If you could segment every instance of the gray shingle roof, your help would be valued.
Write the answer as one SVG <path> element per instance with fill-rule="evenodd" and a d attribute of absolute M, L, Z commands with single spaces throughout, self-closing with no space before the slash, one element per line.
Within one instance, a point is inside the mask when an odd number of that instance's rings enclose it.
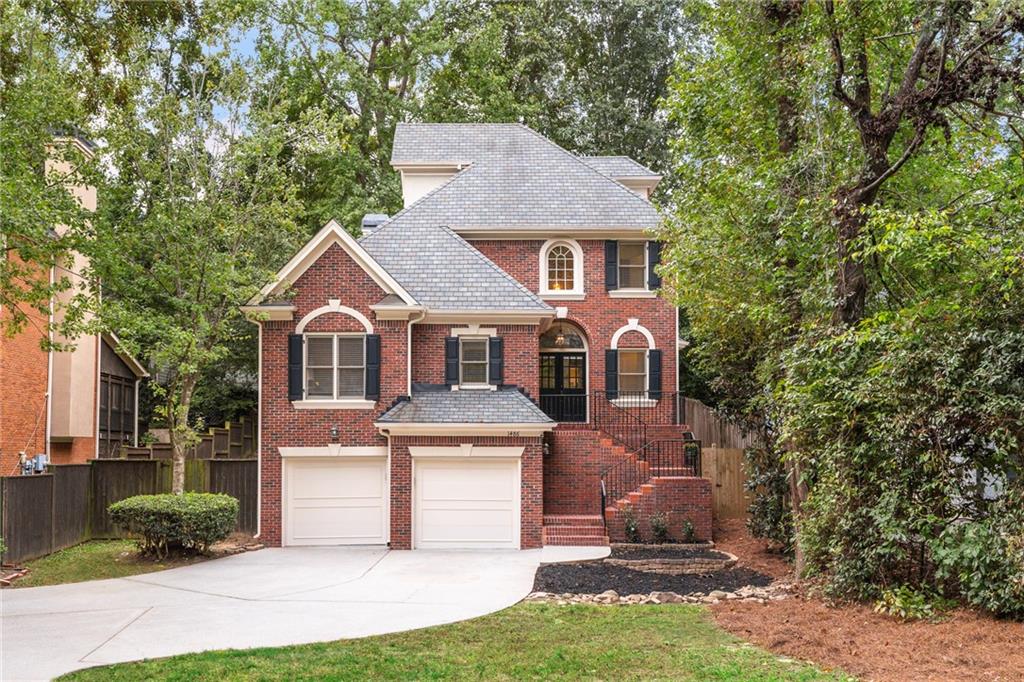
<path fill-rule="evenodd" d="M 452 162 L 471 163 L 469 167 L 392 218 L 388 225 L 447 225 L 456 231 L 472 230 L 479 231 L 509 229 L 550 231 L 554 228 L 638 230 L 655 228 L 661 218 L 649 202 L 534 131 L 520 124 L 399 124 L 396 129 L 391 164 Z"/>
<path fill-rule="evenodd" d="M 475 390 L 453 391 L 446 386 L 414 388 L 411 400 L 400 402 L 382 415 L 377 421 L 384 423 L 459 423 L 488 424 L 492 423 L 545 424 L 554 422 L 516 388 L 509 387 L 496 390 Z"/>
<path fill-rule="evenodd" d="M 631 158 L 626 156 L 581 156 L 580 159 L 590 167 L 607 176 L 614 178 L 637 177 L 647 177 L 656 178 L 661 176 L 650 169 Z"/>
<path fill-rule="evenodd" d="M 368 253 L 407 291 L 421 304 L 433 310 L 516 310 L 554 313 L 553 309 L 533 293 L 447 227 L 437 225 L 399 224 L 392 222 L 369 233 L 359 240 Z"/>

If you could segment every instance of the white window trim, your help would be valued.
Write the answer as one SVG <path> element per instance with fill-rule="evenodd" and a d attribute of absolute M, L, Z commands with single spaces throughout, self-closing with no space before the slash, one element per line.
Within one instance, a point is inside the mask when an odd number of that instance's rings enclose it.
<path fill-rule="evenodd" d="M 609 292 L 610 297 L 629 298 L 646 298 L 647 296 L 642 294 L 649 293 L 653 298 L 654 292 L 650 291 L 648 287 L 649 275 L 649 258 L 648 253 L 650 241 L 630 240 L 620 240 L 618 243 L 618 250 L 619 256 L 616 264 L 617 272 L 617 279 L 621 286 L 622 278 L 622 273 L 621 246 L 624 244 L 642 244 L 643 248 L 643 286 L 630 288 L 620 287 Z M 613 292 L 626 292 L 616 297 Z M 636 266 L 625 266 L 635 268 Z"/>
<path fill-rule="evenodd" d="M 338 313 L 347 315 L 356 319 L 363 327 L 366 334 L 373 334 L 373 326 L 367 317 L 360 312 L 352 308 L 340 304 L 340 299 L 329 299 L 328 305 L 313 310 L 306 314 L 298 323 L 295 330 L 295 334 L 302 334 L 309 323 L 313 320 L 322 315 L 330 313 Z"/>
<path fill-rule="evenodd" d="M 292 401 L 292 405 L 297 409 L 365 409 L 375 406 L 375 401 L 368 400 L 364 397 L 348 396 L 338 396 L 338 345 L 335 340 L 332 344 L 332 397 L 307 397 L 308 345 L 305 340 L 311 337 L 357 337 L 363 338 L 363 384 L 365 397 L 366 369 L 366 334 L 358 332 L 312 332 L 304 334 L 303 353 L 303 401 Z"/>
<path fill-rule="evenodd" d="M 455 390 L 497 390 L 496 386 L 490 384 L 490 336 L 479 334 L 455 334 L 453 329 L 453 336 L 459 337 L 459 383 L 451 388 Z M 462 379 L 463 369 L 463 340 L 483 341 L 485 352 L 484 366 L 486 380 L 482 383 L 464 383 Z"/>
<path fill-rule="evenodd" d="M 620 349 L 628 351 L 645 350 L 645 387 L 644 392 L 649 395 L 650 388 L 649 351 L 656 348 L 655 341 L 652 333 L 645 327 L 639 324 L 638 318 L 629 318 L 626 325 L 616 330 L 611 339 L 611 349 L 620 350 L 618 344 L 624 334 L 633 330 L 644 336 L 648 344 L 647 349 L 633 348 Z M 638 400 L 634 398 L 616 398 L 610 402 L 621 407 L 635 407 L 640 408 L 653 407 L 658 404 L 658 399 L 645 398 Z"/>
<path fill-rule="evenodd" d="M 541 297 L 552 300 L 585 300 L 585 295 L 583 275 L 584 265 L 583 251 L 578 242 L 571 239 L 552 239 L 545 242 L 542 246 L 539 253 L 539 281 L 538 290 Z M 565 290 L 553 290 L 549 288 L 548 271 L 548 252 L 556 246 L 567 246 L 573 254 L 573 288 Z"/>
<path fill-rule="evenodd" d="M 616 289 L 608 292 L 608 296 L 611 298 L 630 299 L 650 299 L 657 298 L 657 293 L 648 289 Z"/>

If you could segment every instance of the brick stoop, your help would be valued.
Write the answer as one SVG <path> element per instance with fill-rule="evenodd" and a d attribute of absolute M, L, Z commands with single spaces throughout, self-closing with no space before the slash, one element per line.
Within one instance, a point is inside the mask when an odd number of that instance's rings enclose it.
<path fill-rule="evenodd" d="M 609 542 L 602 517 L 598 515 L 543 515 L 543 541 L 544 545 L 599 546 L 608 546 Z"/>
<path fill-rule="evenodd" d="M 635 490 L 608 505 L 605 511 L 608 535 L 617 542 L 625 541 L 623 511 L 629 507 L 640 524 L 641 534 L 646 538 L 650 536 L 649 521 L 652 514 L 661 513 L 666 515 L 670 528 L 670 535 L 677 541 L 681 539 L 678 535 L 684 520 L 689 520 L 693 525 L 698 540 L 711 540 L 711 497 L 710 480 L 690 475 L 677 476 L 671 475 L 655 475 Z"/>

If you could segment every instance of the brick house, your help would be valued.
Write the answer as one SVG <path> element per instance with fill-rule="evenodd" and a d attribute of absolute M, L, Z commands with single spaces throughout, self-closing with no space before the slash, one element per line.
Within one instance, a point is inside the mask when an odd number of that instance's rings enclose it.
<path fill-rule="evenodd" d="M 699 444 L 688 439 L 677 388 L 677 313 L 659 294 L 659 245 L 647 236 L 660 217 L 648 199 L 660 176 L 625 157 L 577 157 L 524 126 L 513 124 L 405 124 L 397 127 L 391 164 L 401 175 L 405 208 L 394 217 L 366 215 L 359 240 L 333 221 L 324 227 L 243 310 L 260 328 L 260 537 L 269 545 L 388 544 L 393 548 L 534 548 L 546 544 L 602 544 L 625 537 L 624 520 L 632 515 L 645 531 L 651 514 L 664 514 L 676 538 L 688 521 L 699 538 L 711 537 L 711 484 L 699 476 Z"/>
<path fill-rule="evenodd" d="M 52 318 L 61 316 L 65 304 L 89 286 L 79 273 L 86 271 L 89 263 L 82 254 L 72 253 L 68 261 L 49 268 L 38 267 L 39 278 L 68 279 L 71 285 L 67 290 L 59 292 L 45 315 L 33 309 L 25 310 L 30 322 L 15 336 L 0 335 L 0 476 L 20 474 L 22 460 L 45 454 L 50 462 L 58 464 L 79 463 L 109 453 L 123 443 L 133 445 L 137 443 L 138 386 L 147 371 L 120 346 L 113 334 L 90 334 L 73 340 L 54 335 L 51 340 L 60 344 L 74 344 L 73 350 L 60 351 L 46 350 L 41 342 L 48 340 Z M 89 211 L 96 211 L 97 189 L 80 181 L 67 160 L 49 160 L 45 171 L 62 177 L 73 196 Z M 93 145 L 79 136 L 55 139 L 52 145 L 72 145 L 79 154 L 92 156 Z M 11 311 L 0 305 L 0 318 L 9 319 Z M 62 226 L 54 226 L 54 234 L 60 234 Z M 15 247 L 9 257 L 19 258 Z"/>

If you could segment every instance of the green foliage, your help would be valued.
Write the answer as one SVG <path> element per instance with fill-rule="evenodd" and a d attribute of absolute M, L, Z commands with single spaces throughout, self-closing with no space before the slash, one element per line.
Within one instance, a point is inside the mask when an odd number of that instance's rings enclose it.
<path fill-rule="evenodd" d="M 881 613 L 904 620 L 935 620 L 954 606 L 955 602 L 950 601 L 931 591 L 919 590 L 904 585 L 883 591 L 881 599 L 877 601 L 874 609 L 876 613 Z"/>
<path fill-rule="evenodd" d="M 227 537 L 235 529 L 239 507 L 238 500 L 225 494 L 185 493 L 180 495 L 167 494 L 134 496 L 110 505 L 108 510 L 113 522 L 128 531 L 139 536 L 141 553 L 161 559 L 176 550 L 205 553 L 211 544 Z"/>
<path fill-rule="evenodd" d="M 681 526 L 681 538 L 683 543 L 694 543 L 696 540 L 696 532 L 693 524 L 689 519 L 685 519 Z"/>
<path fill-rule="evenodd" d="M 650 515 L 649 522 L 651 530 L 652 540 L 655 544 L 663 544 L 669 541 L 669 533 L 668 520 L 665 514 L 660 512 Z"/>
<path fill-rule="evenodd" d="M 942 581 L 948 581 L 969 604 L 1001 616 L 1024 620 L 1024 489 L 1019 488 L 998 502 L 983 516 L 977 520 L 950 525 L 934 543 L 934 557 L 937 567 L 937 576 Z"/>
<path fill-rule="evenodd" d="M 624 532 L 627 542 L 634 543 L 639 543 L 643 541 L 638 519 L 637 519 L 632 507 L 626 507 L 620 511 L 623 520 Z"/>
<path fill-rule="evenodd" d="M 749 514 L 747 525 L 753 536 L 766 539 L 782 548 L 786 554 L 790 554 L 793 547 L 793 523 L 788 474 L 780 454 L 767 446 L 745 448 L 744 455 L 746 477 L 744 484 L 752 499 L 748 510 Z"/>
<path fill-rule="evenodd" d="M 754 533 L 790 544 L 833 595 L 875 600 L 891 585 L 936 589 L 934 547 L 945 529 L 963 517 L 979 518 L 978 479 L 1004 484 L 1018 474 L 1024 434 L 1024 304 L 1018 292 L 1024 284 L 1024 159 L 1016 120 L 1021 102 L 1009 75 L 1003 86 L 985 79 L 1022 55 L 1020 19 L 993 25 L 993 18 L 1014 4 L 936 5 L 882 1 L 870 3 L 827 3 L 764 3 L 758 12 L 739 2 L 698 5 L 703 39 L 683 47 L 664 107 L 681 131 L 673 146 L 679 190 L 671 198 L 672 217 L 665 228 L 665 281 L 687 313 L 690 362 L 714 393 L 718 408 L 764 438 L 766 449 L 747 453 L 755 494 L 751 524 Z M 866 96 L 865 117 L 889 107 L 925 26 L 941 21 L 957 27 L 936 40 L 921 72 L 910 77 L 917 93 L 987 50 L 977 76 L 978 87 L 992 87 L 990 103 L 938 101 L 928 120 L 911 123 L 918 109 L 895 112 L 909 117 L 893 132 L 888 156 L 893 172 L 856 198 L 857 210 L 837 213 L 837 199 L 879 170 L 865 164 L 878 151 L 864 149 L 865 132 L 842 93 Z M 851 324 L 836 324 L 837 286 L 844 260 L 864 266 L 864 312 Z M 847 57 L 864 49 L 864 72 L 851 57 L 838 81 L 833 29 L 837 29 Z M 991 590 L 1014 589 L 1008 573 L 992 570 Z M 988 43 L 975 33 L 992 29 Z M 839 228 L 858 225 L 851 237 Z"/>

